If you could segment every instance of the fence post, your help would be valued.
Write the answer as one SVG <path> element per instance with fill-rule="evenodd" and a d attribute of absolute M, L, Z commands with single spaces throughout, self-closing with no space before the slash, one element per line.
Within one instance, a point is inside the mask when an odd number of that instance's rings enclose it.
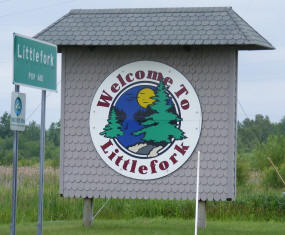
<path fill-rule="evenodd" d="M 199 200 L 199 204 L 198 209 L 199 213 L 198 214 L 198 228 L 205 228 L 206 226 L 206 201 L 203 201 Z"/>
<path fill-rule="evenodd" d="M 90 227 L 93 223 L 93 198 L 84 198 L 83 215 L 83 223 L 85 227 Z"/>

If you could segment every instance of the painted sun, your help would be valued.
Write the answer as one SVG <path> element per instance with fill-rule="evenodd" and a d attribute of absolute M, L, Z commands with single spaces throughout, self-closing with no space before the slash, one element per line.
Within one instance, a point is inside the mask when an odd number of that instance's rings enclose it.
<path fill-rule="evenodd" d="M 138 93 L 137 97 L 137 101 L 140 106 L 144 108 L 147 108 L 149 104 L 150 105 L 156 100 L 151 98 L 155 96 L 155 95 L 154 91 L 152 89 L 148 88 L 145 88 L 141 89 Z"/>

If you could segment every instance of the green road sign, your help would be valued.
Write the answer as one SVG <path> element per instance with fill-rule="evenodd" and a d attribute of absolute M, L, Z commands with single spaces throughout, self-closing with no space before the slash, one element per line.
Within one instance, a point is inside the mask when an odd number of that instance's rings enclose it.
<path fill-rule="evenodd" d="M 52 44 L 31 38 L 17 34 L 14 34 L 14 57 L 13 80 L 14 84 L 24 85 L 29 86 L 40 88 L 46 90 L 51 90 L 56 91 L 57 89 L 56 75 L 57 55 L 57 46 Z"/>

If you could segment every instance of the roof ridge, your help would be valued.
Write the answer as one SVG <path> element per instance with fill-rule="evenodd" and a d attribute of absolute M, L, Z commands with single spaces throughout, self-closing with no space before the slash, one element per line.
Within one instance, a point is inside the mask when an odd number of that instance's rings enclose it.
<path fill-rule="evenodd" d="M 239 20 L 245 24 L 259 36 L 264 40 L 264 43 L 266 43 L 270 46 L 271 46 L 272 49 L 275 49 L 275 47 L 268 41 L 257 31 L 250 25 L 249 24 L 247 21 L 243 20 L 241 16 L 234 11 L 232 10 L 231 10 L 227 13 L 231 13 L 229 14 L 232 19 L 239 29 L 245 37 L 248 42 L 252 42 L 251 41 L 245 33 L 244 31 L 239 25 L 237 21 L 231 14 L 234 14 L 237 18 L 238 16 Z"/>
<path fill-rule="evenodd" d="M 122 14 L 143 13 L 147 14 L 156 13 L 188 13 L 211 12 L 215 12 L 228 11 L 232 9 L 232 7 L 182 7 L 178 8 L 121 8 L 113 9 L 115 8 L 97 9 L 71 9 L 69 13 L 73 15 L 78 14 L 83 14 L 81 13 L 88 14 L 95 14 L 93 13 L 102 14 L 107 14 L 105 13 L 112 14 Z"/>
<path fill-rule="evenodd" d="M 227 13 L 234 23 L 238 29 L 242 34 L 247 41 L 249 41 L 245 33 L 244 31 L 243 33 L 243 31 L 239 25 L 231 14 L 231 13 L 235 11 L 231 10 L 230 12 L 230 9 Z"/>

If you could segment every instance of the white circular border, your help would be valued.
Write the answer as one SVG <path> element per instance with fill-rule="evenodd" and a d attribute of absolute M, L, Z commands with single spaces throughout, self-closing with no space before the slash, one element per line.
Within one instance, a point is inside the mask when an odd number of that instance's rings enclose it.
<path fill-rule="evenodd" d="M 149 180 L 160 178 L 165 176 L 179 169 L 190 157 L 194 150 L 198 142 L 200 136 L 202 123 L 202 113 L 200 103 L 197 95 L 194 89 L 188 80 L 179 72 L 173 68 L 165 64 L 159 62 L 149 61 L 139 61 L 127 64 L 119 68 L 109 75 L 102 83 L 96 92 L 92 102 L 89 121 L 91 138 L 96 149 L 100 156 L 107 165 L 120 174 L 134 179 Z M 179 85 L 183 84 L 188 91 L 188 94 L 181 94 L 179 98 L 175 97 L 180 108 L 181 116 L 182 120 L 180 129 L 185 133 L 186 139 L 180 140 L 176 140 L 174 144 L 164 153 L 154 158 L 146 159 L 141 159 L 132 157 L 121 151 L 115 156 L 123 156 L 123 160 L 118 167 L 115 163 L 116 157 L 111 161 L 108 157 L 116 147 L 114 140 L 112 146 L 105 150 L 109 152 L 105 154 L 102 149 L 101 146 L 107 143 L 110 139 L 98 134 L 103 131 L 103 129 L 107 123 L 110 107 L 105 107 L 97 106 L 97 104 L 103 91 L 104 90 L 113 97 L 112 101 L 108 103 L 112 104 L 112 103 L 120 91 L 115 94 L 110 90 L 111 84 L 118 83 L 117 75 L 120 74 L 125 80 L 125 76 L 129 73 L 134 73 L 140 70 L 144 71 L 146 75 L 149 70 L 163 73 L 163 77 L 171 77 L 173 80 L 173 84 L 167 89 L 173 94 L 183 88 Z M 130 172 L 130 163 L 126 171 L 122 167 L 122 162 L 127 159 L 137 160 L 136 173 Z M 174 149 L 176 145 L 181 146 L 182 142 L 184 146 L 189 146 L 184 156 Z M 179 104 L 183 99 L 187 99 L 190 104 L 190 108 L 186 110 L 182 109 Z M 156 164 L 156 174 L 151 174 L 150 167 L 150 162 L 153 160 L 159 160 Z M 169 161 L 169 168 L 165 170 L 160 170 L 158 164 L 163 161 Z M 140 174 L 137 169 L 142 165 L 148 166 L 148 170 L 146 174 Z M 169 159 L 174 152 L 178 155 L 174 158 L 178 161 L 173 165 Z M 126 85 L 134 84 L 138 81 L 153 81 L 146 78 L 138 80 L 134 77 L 134 81 Z"/>

